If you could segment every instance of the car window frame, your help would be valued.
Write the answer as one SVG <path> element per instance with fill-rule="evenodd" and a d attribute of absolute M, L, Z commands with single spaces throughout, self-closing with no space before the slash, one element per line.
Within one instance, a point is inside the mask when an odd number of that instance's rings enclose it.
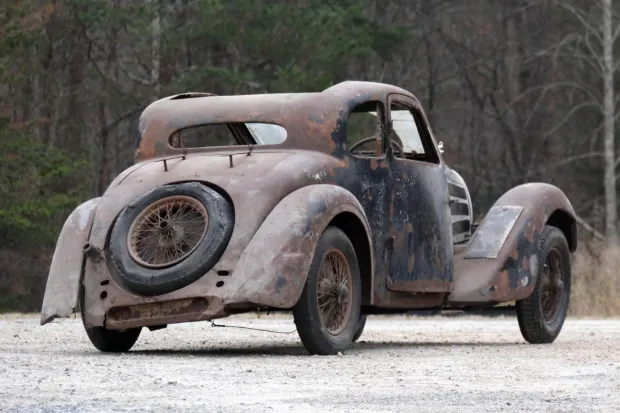
<path fill-rule="evenodd" d="M 382 99 L 371 99 L 359 103 L 352 107 L 352 109 L 348 112 L 346 120 L 346 125 L 344 129 L 344 134 L 343 138 L 347 154 L 358 159 L 386 159 L 388 148 L 388 125 L 386 105 L 386 101 Z M 381 112 L 381 116 L 380 120 L 382 125 L 380 133 L 381 137 L 381 155 L 368 155 L 356 154 L 350 151 L 348 139 L 348 128 L 350 116 L 354 113 L 355 108 L 360 106 L 369 104 L 370 103 L 377 103 L 377 113 Z"/>
<path fill-rule="evenodd" d="M 396 156 L 393 150 L 392 145 L 388 145 L 388 150 L 392 151 L 392 155 L 395 159 L 419 162 L 432 165 L 440 165 L 443 161 L 442 157 L 437 145 L 437 142 L 431 129 L 427 118 L 420 104 L 414 99 L 408 96 L 396 93 L 388 94 L 386 115 L 388 124 L 387 135 L 387 139 L 391 141 L 392 124 L 391 109 L 392 104 L 395 103 L 408 109 L 411 113 L 413 118 L 423 147 L 425 152 L 425 159 L 409 158 L 405 156 Z"/>
<path fill-rule="evenodd" d="M 226 148 L 238 146 L 269 147 L 275 147 L 283 145 L 288 138 L 288 130 L 283 126 L 274 122 L 254 122 L 248 121 L 246 122 L 222 122 L 202 123 L 181 128 L 174 131 L 167 139 L 167 145 L 174 150 L 198 150 Z M 212 126 L 225 126 L 230 133 L 232 138 L 236 141 L 236 145 L 218 145 L 196 146 L 186 146 L 176 147 L 171 144 L 176 135 L 180 135 L 184 130 L 197 129 L 203 127 L 210 127 Z M 284 141 L 277 143 L 269 143 L 263 144 L 259 143 L 246 123 L 273 125 L 280 127 L 285 131 L 286 135 Z"/>

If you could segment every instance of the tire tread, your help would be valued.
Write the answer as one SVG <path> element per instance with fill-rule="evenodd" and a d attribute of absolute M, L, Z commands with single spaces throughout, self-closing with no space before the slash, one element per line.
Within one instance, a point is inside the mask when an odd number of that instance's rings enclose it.
<path fill-rule="evenodd" d="M 79 310 L 83 326 L 89 339 L 95 348 L 102 352 L 125 352 L 130 350 L 136 342 L 140 335 L 142 328 L 139 327 L 123 331 L 109 330 L 102 326 L 88 327 L 85 325 L 84 310 L 84 287 L 82 286 L 79 293 Z"/>
<path fill-rule="evenodd" d="M 343 231 L 337 227 L 329 226 L 323 233 L 318 241 L 303 291 L 299 300 L 293 309 L 294 320 L 298 333 L 303 345 L 310 354 L 327 355 L 332 355 L 344 350 L 350 345 L 357 329 L 361 304 L 361 287 L 359 265 L 352 243 Z M 323 331 L 318 308 L 316 304 L 316 280 L 325 249 L 334 247 L 340 249 L 348 260 L 353 280 L 353 307 L 351 312 L 348 326 L 335 340 Z"/>
<path fill-rule="evenodd" d="M 563 326 L 566 316 L 570 299 L 571 270 L 570 265 L 569 247 L 563 233 L 556 227 L 546 225 L 541 235 L 537 255 L 539 265 L 535 288 L 528 298 L 516 301 L 516 309 L 519 327 L 523 337 L 526 341 L 532 344 L 548 344 L 553 342 L 559 334 Z M 548 328 L 543 321 L 542 310 L 540 304 L 540 286 L 543 267 L 545 265 L 548 252 L 553 246 L 557 247 L 560 253 L 563 264 L 565 289 L 560 311 L 556 324 L 552 329 Z"/>

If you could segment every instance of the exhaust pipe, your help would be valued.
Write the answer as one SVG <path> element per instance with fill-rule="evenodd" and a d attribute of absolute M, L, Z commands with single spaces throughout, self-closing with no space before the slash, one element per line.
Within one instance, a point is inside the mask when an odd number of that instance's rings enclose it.
<path fill-rule="evenodd" d="M 97 262 L 101 261 L 103 259 L 102 252 L 100 249 L 93 245 L 89 243 L 86 243 L 83 248 L 83 253 L 86 258 L 90 258 L 92 261 Z"/>

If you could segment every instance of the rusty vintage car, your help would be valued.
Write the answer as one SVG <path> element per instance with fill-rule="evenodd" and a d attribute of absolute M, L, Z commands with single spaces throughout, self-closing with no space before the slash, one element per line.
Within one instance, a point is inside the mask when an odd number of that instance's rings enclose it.
<path fill-rule="evenodd" d="M 497 200 L 477 227 L 472 224 L 472 200 L 463 178 L 442 161 L 442 143 L 437 143 L 418 98 L 402 88 L 374 82 L 345 81 L 320 92 L 223 96 L 191 92 L 164 98 L 151 104 L 141 113 L 134 164 L 118 176 L 101 196 L 76 207 L 62 228 L 50 270 L 42 308 L 41 325 L 79 310 L 88 337 L 96 348 L 105 352 L 129 351 L 144 327 L 154 330 L 172 323 L 212 320 L 259 309 L 291 311 L 303 346 L 312 354 L 333 354 L 346 348 L 362 334 L 367 314 L 407 312 L 416 309 L 480 309 L 514 301 L 521 333 L 529 343 L 552 343 L 560 332 L 567 313 L 571 281 L 570 253 L 577 247 L 576 222 L 572 205 L 560 188 L 544 183 L 528 183 L 512 188 Z"/>

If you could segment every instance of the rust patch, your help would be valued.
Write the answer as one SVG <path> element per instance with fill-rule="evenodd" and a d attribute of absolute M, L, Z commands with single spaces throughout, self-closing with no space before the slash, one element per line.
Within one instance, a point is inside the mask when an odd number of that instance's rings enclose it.
<path fill-rule="evenodd" d="M 414 293 L 394 292 L 388 290 L 376 294 L 374 298 L 375 305 L 382 308 L 403 309 L 414 309 L 437 308 L 441 307 L 446 303 L 447 293 Z"/>
<path fill-rule="evenodd" d="M 149 303 L 130 306 L 118 307 L 114 307 L 109 310 L 107 315 L 110 321 L 126 321 L 134 319 L 147 319 L 177 316 L 182 314 L 201 313 L 207 309 L 208 305 L 206 298 L 188 298 L 186 299 Z"/>
<path fill-rule="evenodd" d="M 517 260 L 519 257 L 519 253 L 518 249 L 515 248 L 512 253 L 511 256 L 513 259 Z"/>
<path fill-rule="evenodd" d="M 506 294 L 509 290 L 509 276 L 508 271 L 502 271 L 499 275 L 497 279 L 497 283 L 496 285 L 497 287 L 493 295 L 497 296 L 499 298 L 506 295 Z"/>
<path fill-rule="evenodd" d="M 217 318 L 226 314 L 220 302 L 215 302 L 212 311 L 209 311 L 209 303 L 206 297 L 196 297 L 133 305 L 112 307 L 108 310 L 106 320 L 106 327 L 112 329 L 118 329 L 131 328 L 137 326 L 148 326 Z"/>
<path fill-rule="evenodd" d="M 458 259 L 455 266 L 455 287 L 449 298 L 450 303 L 472 304 L 518 300 L 528 297 L 535 287 L 538 267 L 544 263 L 537 263 L 538 241 L 542 231 L 551 213 L 560 210 L 574 218 L 574 212 L 569 201 L 560 189 L 549 184 L 536 183 L 517 186 L 506 193 L 495 203 L 494 208 L 501 208 L 505 206 L 519 206 L 523 208 L 522 215 L 507 235 L 504 248 L 492 259 Z M 501 219 L 496 218 L 496 223 L 488 226 L 490 228 L 497 224 L 497 234 L 502 231 Z M 488 295 L 480 294 L 485 291 L 489 291 Z"/>
<path fill-rule="evenodd" d="M 388 275 L 386 282 L 387 288 L 394 291 L 403 292 L 415 292 L 436 293 L 440 293 L 453 290 L 453 283 L 448 281 L 434 280 L 416 280 L 408 282 L 399 282 L 397 286 Z"/>
<path fill-rule="evenodd" d="M 228 315 L 229 308 L 244 309 L 263 307 L 291 308 L 301 294 L 318 239 L 325 228 L 340 214 L 352 220 L 341 224 L 346 229 L 356 228 L 351 237 L 357 248 L 366 241 L 369 249 L 364 249 L 370 287 L 364 303 L 387 308 L 416 309 L 444 305 L 448 293 L 457 291 L 463 301 L 489 301 L 526 294 L 532 283 L 523 288 L 518 283 L 529 269 L 539 234 L 548 216 L 559 208 L 572 215 L 572 208 L 558 188 L 538 184 L 513 190 L 499 200 L 496 207 L 522 206 L 524 213 L 508 231 L 501 223 L 486 229 L 494 239 L 481 240 L 481 254 L 497 248 L 493 256 L 467 260 L 453 257 L 446 166 L 441 159 L 435 164 L 397 158 L 389 148 L 383 159 L 358 159 L 346 151 L 346 117 L 355 106 L 368 100 L 381 101 L 388 108 L 393 95 L 423 112 L 418 100 L 410 93 L 393 86 L 367 82 L 344 82 L 319 93 L 234 96 L 189 96 L 183 99 L 165 98 L 150 105 L 141 115 L 135 158 L 141 165 L 114 182 L 102 197 L 89 234 L 74 233 L 74 242 L 81 250 L 83 238 L 96 248 L 105 250 L 110 227 L 122 209 L 156 187 L 195 180 L 219 190 L 234 206 L 234 231 L 219 261 L 202 277 L 183 288 L 155 297 L 136 296 L 121 287 L 120 277 L 103 258 L 97 262 L 87 259 L 84 263 L 85 325 L 118 328 L 209 319 Z M 170 146 L 169 139 L 177 130 L 216 122 L 229 124 L 239 134 L 247 133 L 241 123 L 260 122 L 277 124 L 287 130 L 287 139 L 280 144 L 256 145 L 246 149 L 245 145 L 186 149 Z M 49 276 L 45 314 L 63 313 L 74 307 L 67 305 L 79 281 L 83 260 L 74 249 L 67 249 L 77 259 Z M 73 270 L 68 282 L 56 277 L 70 265 Z M 158 157 L 167 159 L 167 172 L 163 164 Z M 229 167 L 229 156 L 233 157 L 234 169 Z"/>

